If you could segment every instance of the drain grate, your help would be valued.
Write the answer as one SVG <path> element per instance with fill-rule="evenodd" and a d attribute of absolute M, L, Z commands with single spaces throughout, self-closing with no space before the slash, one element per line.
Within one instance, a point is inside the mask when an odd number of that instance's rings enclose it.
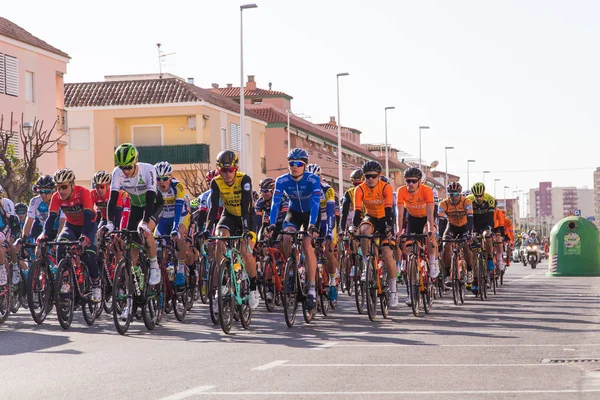
<path fill-rule="evenodd" d="M 556 359 L 543 359 L 541 363 L 559 364 L 569 364 L 590 363 L 598 363 L 600 362 L 600 358 L 558 358 Z"/>

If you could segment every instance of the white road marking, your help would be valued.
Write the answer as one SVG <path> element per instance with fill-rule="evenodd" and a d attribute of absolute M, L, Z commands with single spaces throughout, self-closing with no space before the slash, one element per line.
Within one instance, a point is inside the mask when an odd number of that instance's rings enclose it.
<path fill-rule="evenodd" d="M 205 394 L 204 391 L 205 392 L 216 387 L 217 386 L 200 386 L 193 388 L 165 397 L 159 400 L 180 400 L 194 395 Z"/>
<path fill-rule="evenodd" d="M 333 342 L 327 342 L 316 347 L 311 349 L 312 350 L 322 350 L 328 348 L 329 348 L 338 344 L 340 342 L 331 341 Z"/>
<path fill-rule="evenodd" d="M 561 389 L 553 390 L 498 390 L 480 391 L 482 390 L 472 391 L 465 390 L 459 391 L 382 391 L 328 392 L 311 392 L 307 391 L 285 392 L 282 391 L 278 392 L 219 392 L 198 393 L 202 395 L 218 396 L 216 395 L 227 396 L 233 395 L 236 396 L 258 396 L 262 395 L 273 396 L 321 396 L 325 395 L 342 396 L 355 396 L 359 395 L 373 397 L 377 395 L 439 395 L 446 394 L 450 395 L 465 394 L 495 395 L 500 394 L 551 394 L 584 393 L 599 393 L 600 389 L 585 389 L 581 390 L 571 389 L 559 390 Z"/>
<path fill-rule="evenodd" d="M 563 365 L 564 366 L 569 364 L 532 363 L 518 363 L 496 364 L 347 364 L 337 363 L 325 364 L 303 363 L 291 364 L 285 363 L 281 363 L 275 366 L 294 367 L 298 368 L 302 367 L 315 368 L 329 367 L 338 368 L 353 368 L 376 367 L 437 367 L 485 367 L 543 367 Z M 267 369 L 271 368 L 274 366 L 269 366 L 269 368 L 264 368 Z"/>
<path fill-rule="evenodd" d="M 537 272 L 526 276 L 515 280 L 511 280 L 506 283 L 512 283 L 527 279 L 532 277 L 541 275 L 545 274 L 546 271 L 540 271 L 542 272 Z"/>
<path fill-rule="evenodd" d="M 564 344 L 395 344 L 391 343 L 363 344 L 343 344 L 338 342 L 334 347 L 425 347 L 496 347 L 537 347 L 562 347 L 567 346 Z M 585 346 L 600 346 L 600 344 L 572 344 L 571 342 L 570 346 L 580 347 Z M 563 349 L 567 351 L 575 351 L 575 349 Z"/>
<path fill-rule="evenodd" d="M 253 368 L 252 371 L 262 371 L 266 370 L 271 369 L 284 364 L 288 362 L 288 360 L 277 360 L 272 362 Z"/>

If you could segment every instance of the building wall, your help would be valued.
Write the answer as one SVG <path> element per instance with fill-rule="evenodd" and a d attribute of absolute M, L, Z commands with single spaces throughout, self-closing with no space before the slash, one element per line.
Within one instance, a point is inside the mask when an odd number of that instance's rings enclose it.
<path fill-rule="evenodd" d="M 581 216 L 585 218 L 596 216 L 595 215 L 594 189 L 577 189 L 578 206 L 581 211 Z"/>
<path fill-rule="evenodd" d="M 21 119 L 23 115 L 23 122 L 33 122 L 35 118 L 43 122 L 43 130 L 50 130 L 57 118 L 57 108 L 64 108 L 63 95 L 59 94 L 64 92 L 62 74 L 66 73 L 66 66 L 68 59 L 40 49 L 2 37 L 0 41 L 0 52 L 18 58 L 19 97 L 0 94 L 0 114 L 4 114 L 4 129 L 9 129 L 10 114 L 13 113 L 14 122 L 12 127 L 13 131 L 20 131 Z M 38 168 L 42 174 L 53 174 L 58 167 L 59 154 L 50 152 L 38 160 Z M 34 72 L 34 102 L 25 102 L 25 71 Z M 53 138 L 57 137 L 58 133 L 56 128 L 53 133 Z"/>

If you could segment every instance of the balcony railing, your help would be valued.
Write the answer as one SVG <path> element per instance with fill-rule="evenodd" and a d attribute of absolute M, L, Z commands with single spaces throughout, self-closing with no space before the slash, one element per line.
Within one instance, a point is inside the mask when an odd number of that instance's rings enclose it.
<path fill-rule="evenodd" d="M 261 172 L 266 175 L 267 171 L 266 157 L 261 157 Z"/>
<path fill-rule="evenodd" d="M 57 120 L 56 127 L 57 131 L 63 133 L 67 132 L 68 128 L 67 123 L 67 114 L 66 110 L 60 108 L 56 108 L 57 114 Z"/>
<path fill-rule="evenodd" d="M 183 164 L 206 163 L 210 162 L 209 144 L 188 144 L 186 145 L 156 146 L 138 146 L 139 154 L 139 161 L 154 164 L 161 161 L 167 161 L 173 164 Z"/>

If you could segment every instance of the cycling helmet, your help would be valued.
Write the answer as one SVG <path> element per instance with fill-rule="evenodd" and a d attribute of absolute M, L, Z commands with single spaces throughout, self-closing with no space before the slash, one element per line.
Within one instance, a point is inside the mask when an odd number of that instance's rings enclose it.
<path fill-rule="evenodd" d="M 133 166 L 137 160 L 138 154 L 136 147 L 130 143 L 124 143 L 119 146 L 115 151 L 114 156 L 115 160 L 115 164 L 120 167 L 124 167 Z"/>
<path fill-rule="evenodd" d="M 320 177 L 321 175 L 321 167 L 317 164 L 309 164 L 307 167 L 307 171 L 316 175 Z"/>
<path fill-rule="evenodd" d="M 478 196 L 483 196 L 485 192 L 485 186 L 483 183 L 479 182 L 477 182 L 471 188 L 473 195 Z"/>
<path fill-rule="evenodd" d="M 530 238 L 532 236 L 536 236 L 537 234 L 538 233 L 534 230 L 531 230 L 529 233 Z"/>
<path fill-rule="evenodd" d="M 190 204 L 190 208 L 194 211 L 199 208 L 199 203 L 197 199 L 192 199 L 189 204 Z"/>
<path fill-rule="evenodd" d="M 158 163 L 154 166 L 156 171 L 157 177 L 168 176 L 172 174 L 173 170 L 172 166 L 169 162 L 163 161 Z"/>
<path fill-rule="evenodd" d="M 472 193 L 471 191 L 467 189 L 467 191 L 466 189 L 463 193 L 463 197 L 464 195 L 465 197 L 471 195 Z"/>
<path fill-rule="evenodd" d="M 356 169 L 351 173 L 350 177 L 353 183 L 360 182 L 364 181 L 364 175 L 362 169 Z"/>
<path fill-rule="evenodd" d="M 380 175 L 380 180 L 386 183 L 389 183 L 389 181 L 387 177 L 383 175 L 381 177 Z"/>
<path fill-rule="evenodd" d="M 54 189 L 55 187 L 56 186 L 52 176 L 48 175 L 44 175 L 39 177 L 36 182 L 33 186 L 32 190 L 37 193 L 39 189 Z"/>
<path fill-rule="evenodd" d="M 273 190 L 275 186 L 275 179 L 267 177 L 260 182 L 259 186 L 261 190 Z"/>
<path fill-rule="evenodd" d="M 363 173 L 365 174 L 369 172 L 373 172 L 374 171 L 380 174 L 382 172 L 382 168 L 381 164 L 377 161 L 367 161 L 363 164 L 362 169 Z"/>
<path fill-rule="evenodd" d="M 447 192 L 462 192 L 462 187 L 459 182 L 454 181 L 454 182 L 449 183 L 447 187 Z"/>
<path fill-rule="evenodd" d="M 422 180 L 423 175 L 421 170 L 418 168 L 414 167 L 410 167 L 404 171 L 404 178 L 417 178 L 419 181 Z"/>
<path fill-rule="evenodd" d="M 239 159 L 235 152 L 231 150 L 225 150 L 220 152 L 217 156 L 216 160 L 216 164 L 218 168 L 229 167 L 237 167 Z"/>
<path fill-rule="evenodd" d="M 298 160 L 303 161 L 306 165 L 308 162 L 309 157 L 307 152 L 303 149 L 299 148 L 294 148 L 288 153 L 287 160 L 289 161 L 294 160 Z"/>
<path fill-rule="evenodd" d="M 68 168 L 64 168 L 55 172 L 54 176 L 54 180 L 57 185 L 59 185 L 63 183 L 69 183 L 73 184 L 75 181 L 75 175 L 72 169 Z"/>
<path fill-rule="evenodd" d="M 210 170 L 205 176 L 205 177 L 207 184 L 211 184 L 209 183 L 218 175 L 218 171 L 216 170 Z"/>
<path fill-rule="evenodd" d="M 28 208 L 28 207 L 25 203 L 21 202 L 20 202 L 15 205 L 15 212 L 18 214 L 23 214 L 27 212 Z"/>
<path fill-rule="evenodd" d="M 106 171 L 102 170 L 97 172 L 96 172 L 94 176 L 93 177 L 93 181 L 92 181 L 94 185 L 107 184 L 111 183 L 111 175 L 106 172 Z"/>

